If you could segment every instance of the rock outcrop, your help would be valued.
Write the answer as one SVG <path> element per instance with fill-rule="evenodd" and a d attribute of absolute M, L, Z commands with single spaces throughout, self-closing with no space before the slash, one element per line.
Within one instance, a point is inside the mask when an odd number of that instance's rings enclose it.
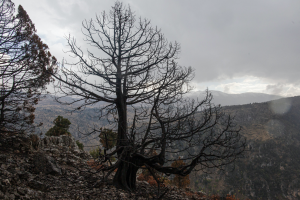
<path fill-rule="evenodd" d="M 0 199 L 95 199 L 120 199 L 124 200 L 129 199 L 153 199 L 157 191 L 157 187 L 152 187 L 146 182 L 137 182 L 137 191 L 134 193 L 129 193 L 115 188 L 107 183 L 105 184 L 101 182 L 102 174 L 94 169 L 88 164 L 91 159 L 90 155 L 84 151 L 79 150 L 72 136 L 48 137 L 40 139 L 36 136 L 16 135 L 11 136 L 7 135 L 0 135 Z M 167 191 L 163 199 L 170 199 L 174 200 L 179 199 L 205 199 L 203 193 L 194 193 L 188 190 L 182 190 L 175 187 L 167 187 L 162 189 Z"/>

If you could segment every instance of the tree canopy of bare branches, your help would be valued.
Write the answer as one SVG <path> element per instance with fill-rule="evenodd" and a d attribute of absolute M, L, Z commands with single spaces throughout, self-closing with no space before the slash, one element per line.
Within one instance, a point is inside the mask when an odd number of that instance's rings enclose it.
<path fill-rule="evenodd" d="M 150 20 L 137 18 L 130 8 L 117 1 L 108 14 L 104 12 L 95 19 L 83 22 L 83 32 L 86 42 L 92 47 L 85 52 L 77 43 L 75 39 L 69 36 L 67 40 L 70 48 L 69 54 L 78 60 L 72 63 L 65 63 L 72 66 L 62 68 L 58 74 L 54 75 L 58 82 L 57 88 L 67 96 L 73 95 L 80 98 L 68 104 L 81 103 L 76 109 L 80 109 L 86 106 L 100 102 L 105 102 L 99 109 L 100 117 L 106 117 L 117 134 L 116 148 L 105 152 L 102 158 L 103 163 L 109 160 L 113 156 L 117 157 L 117 161 L 109 166 L 104 165 L 99 169 L 106 172 L 104 180 L 117 168 L 113 183 L 116 187 L 131 191 L 135 189 L 137 169 L 144 167 L 166 174 L 176 174 L 184 176 L 188 174 L 197 166 L 201 170 L 215 167 L 219 168 L 233 162 L 245 150 L 245 141 L 240 133 L 240 129 L 231 117 L 224 114 L 219 106 L 215 106 L 211 103 L 212 97 L 208 91 L 206 98 L 200 101 L 189 100 L 183 96 L 192 89 L 189 84 L 193 77 L 193 68 L 181 66 L 177 63 L 180 48 L 179 44 L 168 42 L 159 29 L 151 26 Z M 172 168 L 171 164 L 179 155 L 186 165 Z M 158 152 L 154 155 L 150 152 Z"/>
<path fill-rule="evenodd" d="M 1 92 L 0 103 L 0 132 L 11 132 L 31 130 L 34 119 L 34 109 L 33 105 L 37 104 L 42 90 L 45 89 L 46 84 L 52 80 L 50 75 L 53 71 L 56 60 L 50 53 L 46 44 L 44 44 L 36 33 L 35 27 L 28 15 L 21 5 L 18 8 L 18 12 L 16 16 L 13 15 L 15 10 L 14 3 L 10 0 L 0 0 L 0 78 L 1 83 L 0 88 Z"/>

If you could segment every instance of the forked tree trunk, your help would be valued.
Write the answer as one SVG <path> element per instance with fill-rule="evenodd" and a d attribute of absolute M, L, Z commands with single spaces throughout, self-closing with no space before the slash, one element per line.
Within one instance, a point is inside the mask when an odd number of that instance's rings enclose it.
<path fill-rule="evenodd" d="M 117 98 L 116 101 L 116 105 L 118 112 L 118 132 L 117 143 L 116 148 L 122 147 L 125 148 L 131 145 L 127 137 L 127 114 L 126 97 L 127 93 L 126 88 L 126 78 L 122 84 L 121 63 L 121 58 L 119 58 L 116 82 L 116 94 Z M 116 188 L 121 189 L 128 191 L 134 191 L 136 188 L 136 175 L 139 168 L 136 164 L 138 162 L 132 158 L 128 152 L 122 152 L 127 150 L 122 149 L 117 152 L 118 159 L 121 159 L 121 163 L 119 165 L 116 173 L 113 180 L 113 183 Z M 119 55 L 121 55 L 121 49 L 120 49 Z M 121 154 L 125 153 L 125 155 Z"/>
<path fill-rule="evenodd" d="M 128 191 L 134 191 L 136 188 L 136 175 L 139 168 L 139 167 L 136 166 L 134 161 L 129 159 L 127 160 L 122 161 L 118 168 L 113 180 L 113 183 L 116 188 L 121 189 Z"/>

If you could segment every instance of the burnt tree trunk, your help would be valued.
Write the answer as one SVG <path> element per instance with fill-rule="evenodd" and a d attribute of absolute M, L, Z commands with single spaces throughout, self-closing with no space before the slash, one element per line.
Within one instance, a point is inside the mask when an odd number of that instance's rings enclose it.
<path fill-rule="evenodd" d="M 118 166 L 118 168 L 113 180 L 113 184 L 116 188 L 125 190 L 132 191 L 136 189 L 136 175 L 139 168 L 134 160 L 130 155 L 130 151 L 127 151 L 131 144 L 127 136 L 127 113 L 126 96 L 127 92 L 126 87 L 126 78 L 122 84 L 121 63 L 121 59 L 119 58 L 117 78 L 116 81 L 116 94 L 117 98 L 116 101 L 116 105 L 118 113 L 118 135 L 116 148 L 122 149 L 117 152 L 118 158 L 122 162 Z"/>
<path fill-rule="evenodd" d="M 129 154 L 127 158 L 126 156 L 125 159 L 121 161 L 121 163 L 118 168 L 113 180 L 113 184 L 116 188 L 125 190 L 130 191 L 134 191 L 136 188 L 136 175 L 139 168 L 136 164 L 136 162 L 131 158 L 129 158 Z"/>

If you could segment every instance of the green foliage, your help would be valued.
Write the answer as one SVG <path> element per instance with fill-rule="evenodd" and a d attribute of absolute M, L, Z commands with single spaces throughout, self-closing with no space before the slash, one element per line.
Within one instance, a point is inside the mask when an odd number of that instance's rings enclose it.
<path fill-rule="evenodd" d="M 117 159 L 113 156 L 110 157 L 111 162 L 115 162 L 116 160 Z"/>
<path fill-rule="evenodd" d="M 48 136 L 54 136 L 67 135 L 71 135 L 68 131 L 69 127 L 71 123 L 67 118 L 63 118 L 62 116 L 59 116 L 53 121 L 54 125 L 53 127 L 49 129 L 45 135 Z"/>
<path fill-rule="evenodd" d="M 89 153 L 94 159 L 97 159 L 99 157 L 99 153 L 100 149 L 98 146 L 97 148 L 90 150 Z"/>
<path fill-rule="evenodd" d="M 35 117 L 35 107 L 40 99 L 41 95 L 45 90 L 47 84 L 53 81 L 51 74 L 56 72 L 56 59 L 51 54 L 47 45 L 42 42 L 41 38 L 37 35 L 35 26 L 27 13 L 20 4 L 16 11 L 14 3 L 10 0 L 1 0 L 0 7 L 0 18 L 1 22 L 0 35 L 0 77 L 2 84 L 1 84 L 0 107 L 0 133 L 8 133 L 13 134 L 22 133 L 29 133 L 35 130 L 35 125 L 33 125 Z"/>
<path fill-rule="evenodd" d="M 116 146 L 117 138 L 117 133 L 112 131 L 111 129 L 101 128 L 100 130 L 101 132 L 99 136 L 100 137 L 100 141 L 104 148 L 109 149 L 110 149 Z"/>
<path fill-rule="evenodd" d="M 93 158 L 94 159 L 100 158 L 99 157 L 99 155 L 104 155 L 103 150 L 102 152 L 98 146 L 97 148 L 90 150 L 89 153 Z M 117 161 L 116 160 L 116 158 L 112 156 L 113 157 L 110 157 L 111 162 Z"/>
<path fill-rule="evenodd" d="M 76 142 L 76 143 L 80 150 L 83 150 L 84 146 L 78 139 Z"/>

